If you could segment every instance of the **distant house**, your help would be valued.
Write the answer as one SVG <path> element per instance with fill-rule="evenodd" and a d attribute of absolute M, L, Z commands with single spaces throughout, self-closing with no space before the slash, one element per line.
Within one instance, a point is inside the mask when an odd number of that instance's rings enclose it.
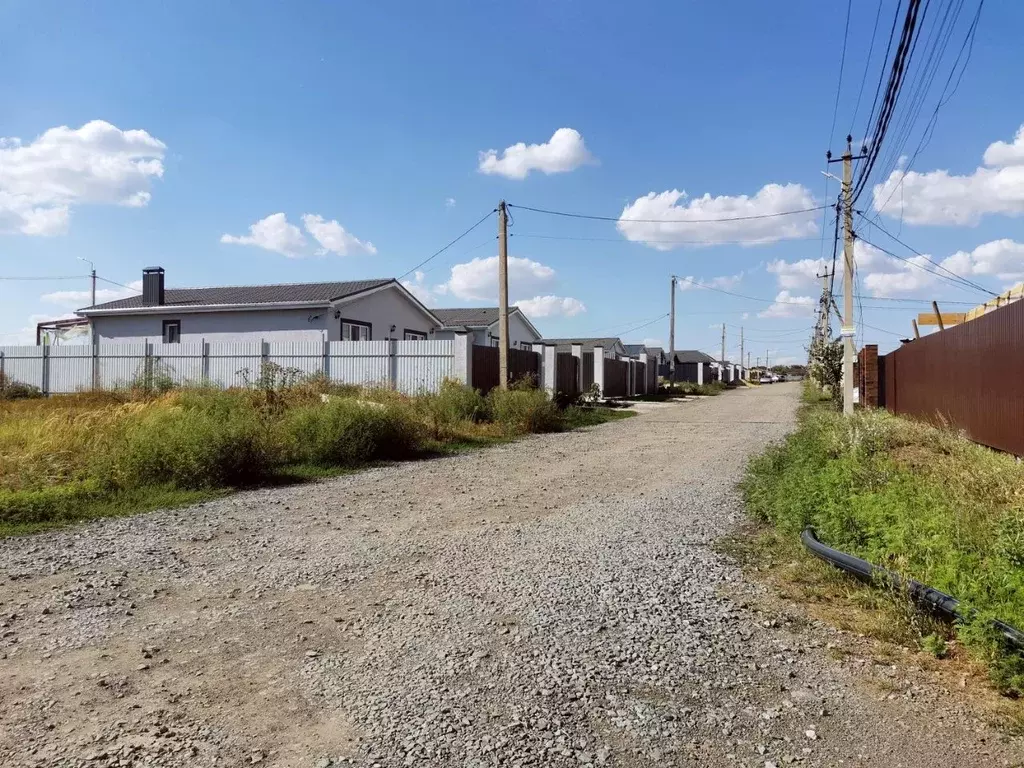
<path fill-rule="evenodd" d="M 717 378 L 718 362 L 709 355 L 698 350 L 684 350 L 675 352 L 675 380 L 697 383 L 708 383 Z"/>
<path fill-rule="evenodd" d="M 433 309 L 432 313 L 439 319 L 441 326 L 435 331 L 434 338 L 441 339 L 450 338 L 456 333 L 465 332 L 471 335 L 473 344 L 484 346 L 495 346 L 499 345 L 498 307 L 479 307 L 475 308 L 447 308 Z M 513 348 L 528 349 L 541 339 L 541 335 L 519 307 L 509 307 L 509 343 Z"/>
<path fill-rule="evenodd" d="M 578 344 L 583 347 L 583 352 L 592 352 L 595 346 L 602 346 L 604 358 L 621 359 L 629 357 L 625 347 L 619 338 L 611 337 L 586 337 L 584 338 L 565 338 L 543 339 L 542 343 L 556 346 L 556 353 L 570 352 L 573 345 Z"/>
<path fill-rule="evenodd" d="M 355 281 L 191 288 L 164 288 L 164 269 L 155 267 L 143 270 L 143 294 L 83 308 L 77 313 L 90 321 L 95 339 L 101 342 L 159 342 L 208 341 L 213 342 L 259 340 L 273 341 L 428 340 L 443 323 L 396 280 L 388 278 Z"/>

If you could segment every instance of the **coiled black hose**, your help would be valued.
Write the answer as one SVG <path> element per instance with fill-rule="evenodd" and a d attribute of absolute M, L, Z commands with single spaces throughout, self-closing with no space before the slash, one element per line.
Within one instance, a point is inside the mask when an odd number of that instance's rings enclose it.
<path fill-rule="evenodd" d="M 821 542 L 812 528 L 806 527 L 801 535 L 802 544 L 815 556 L 866 582 L 906 592 L 912 601 L 951 622 L 969 622 L 973 617 L 973 612 L 961 610 L 960 603 L 956 598 L 912 579 L 905 579 L 894 573 L 855 556 L 837 550 Z M 992 625 L 1005 641 L 1020 651 L 1024 651 L 1024 632 L 1000 620 L 993 620 Z"/>

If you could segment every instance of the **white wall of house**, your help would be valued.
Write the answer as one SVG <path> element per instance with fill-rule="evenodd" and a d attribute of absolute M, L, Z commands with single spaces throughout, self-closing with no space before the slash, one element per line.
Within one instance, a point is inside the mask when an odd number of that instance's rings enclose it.
<path fill-rule="evenodd" d="M 181 342 L 207 341 L 211 342 L 246 341 L 322 341 L 327 333 L 329 309 L 301 309 L 247 310 L 224 312 L 176 312 L 172 310 L 160 314 L 114 315 L 93 317 L 91 321 L 96 335 L 100 342 L 143 342 L 160 343 L 163 339 L 163 320 L 180 320 Z"/>
<path fill-rule="evenodd" d="M 403 340 L 405 330 L 416 331 L 428 334 L 428 338 L 443 338 L 438 336 L 429 336 L 430 331 L 437 326 L 427 315 L 398 288 L 393 285 L 363 297 L 348 301 L 343 300 L 334 306 L 341 314 L 341 320 L 334 319 L 334 310 L 330 312 L 329 327 L 329 341 L 341 340 L 341 321 L 346 320 L 371 324 L 371 340 L 382 340 L 391 338 Z M 393 324 L 397 328 L 392 335 L 390 329 Z"/>
<path fill-rule="evenodd" d="M 515 348 L 529 348 L 534 342 L 539 341 L 540 337 L 532 331 L 527 323 L 519 312 L 512 312 L 509 316 L 509 327 L 510 345 Z M 471 329 L 469 335 L 474 345 L 487 346 L 496 346 L 498 342 L 499 331 L 497 321 L 486 328 Z M 437 339 L 452 339 L 456 332 L 452 330 L 439 330 L 431 337 Z"/>

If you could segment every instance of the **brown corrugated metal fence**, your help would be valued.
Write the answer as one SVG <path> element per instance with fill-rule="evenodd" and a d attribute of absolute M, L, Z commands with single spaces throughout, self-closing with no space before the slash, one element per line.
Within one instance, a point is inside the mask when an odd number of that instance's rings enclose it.
<path fill-rule="evenodd" d="M 581 356 L 582 376 L 582 388 L 583 392 L 587 392 L 594 383 L 594 353 L 592 352 L 582 352 Z"/>
<path fill-rule="evenodd" d="M 579 394 L 578 387 L 578 379 L 579 360 L 570 353 L 557 353 L 556 358 L 556 367 L 555 386 L 556 392 L 569 397 L 574 397 Z"/>
<path fill-rule="evenodd" d="M 490 347 L 479 345 L 474 345 L 472 351 L 472 386 L 485 394 L 498 385 L 499 381 L 499 351 L 497 347 Z M 509 348 L 509 373 L 510 381 L 516 381 L 527 376 L 532 376 L 536 382 L 540 369 L 540 355 L 532 351 Z"/>
<path fill-rule="evenodd" d="M 603 362 L 604 366 L 604 389 L 602 393 L 604 397 L 625 397 L 628 392 L 629 365 L 627 361 L 605 358 Z"/>
<path fill-rule="evenodd" d="M 972 440 L 1016 455 L 1024 455 L 1024 303 L 1023 299 L 974 319 L 913 341 L 886 355 L 879 369 L 880 399 L 889 411 L 963 429 Z"/>

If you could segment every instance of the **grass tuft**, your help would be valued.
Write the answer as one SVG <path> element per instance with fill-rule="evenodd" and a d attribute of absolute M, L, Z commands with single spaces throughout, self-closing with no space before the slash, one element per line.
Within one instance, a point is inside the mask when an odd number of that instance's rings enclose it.
<path fill-rule="evenodd" d="M 1024 468 L 1012 458 L 977 445 L 955 433 L 877 411 L 862 411 L 847 419 L 827 405 L 806 405 L 796 432 L 751 461 L 742 488 L 749 512 L 795 542 L 801 529 L 812 525 L 824 542 L 954 595 L 977 614 L 973 621 L 956 629 L 959 640 L 973 656 L 986 664 L 998 689 L 1010 695 L 1024 695 L 1024 659 L 1001 646 L 989 624 L 996 617 L 1024 629 L 1024 549 Z M 934 628 L 922 624 L 918 637 L 919 644 Z"/>

